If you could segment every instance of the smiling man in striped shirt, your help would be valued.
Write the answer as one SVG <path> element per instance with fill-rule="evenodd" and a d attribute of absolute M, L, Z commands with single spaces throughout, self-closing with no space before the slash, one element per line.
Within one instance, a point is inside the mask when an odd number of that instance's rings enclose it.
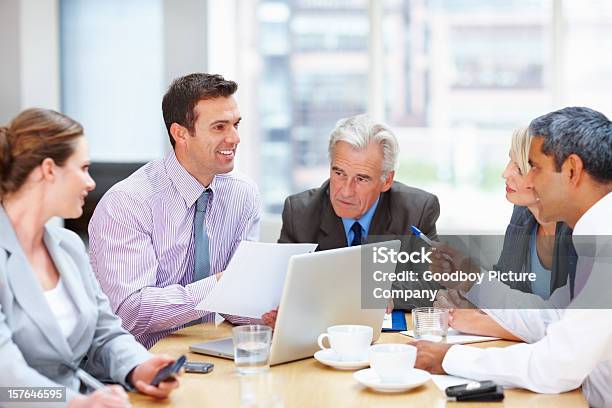
<path fill-rule="evenodd" d="M 243 176 L 232 172 L 237 147 L 241 139 L 237 131 L 241 118 L 234 96 L 238 85 L 218 75 L 196 73 L 179 78 L 173 82 L 163 99 L 162 107 L 164 119 L 173 149 L 165 158 L 150 162 L 110 189 L 99 202 L 89 225 L 91 263 L 104 292 L 108 295 L 114 310 L 123 319 L 123 326 L 148 348 L 164 336 L 194 321 L 214 321 L 214 314 L 195 310 L 195 306 L 211 291 L 241 240 L 257 240 L 259 232 L 260 204 L 258 189 L 254 183 Z M 229 317 L 233 323 L 242 323 L 247 319 Z"/>

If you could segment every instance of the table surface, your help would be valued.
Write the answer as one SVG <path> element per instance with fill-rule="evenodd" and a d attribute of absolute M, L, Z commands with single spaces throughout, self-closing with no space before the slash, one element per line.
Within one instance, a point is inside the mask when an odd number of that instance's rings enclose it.
<path fill-rule="evenodd" d="M 187 348 L 192 344 L 231 336 L 231 324 L 224 322 L 218 326 L 212 324 L 193 326 L 174 333 L 157 343 L 151 351 L 157 354 L 164 353 L 174 356 L 186 354 L 189 360 L 211 362 L 216 365 L 210 374 L 184 374 L 181 378 L 181 386 L 166 400 L 158 400 L 138 394 L 131 394 L 131 402 L 134 407 L 170 406 L 175 407 L 218 407 L 260 406 L 287 407 L 367 407 L 374 406 L 397 407 L 454 407 L 463 408 L 488 407 L 588 407 L 579 389 L 558 395 L 537 394 L 526 390 L 518 389 L 505 390 L 505 400 L 500 403 L 483 403 L 447 402 L 443 394 L 431 380 L 422 386 L 406 392 L 395 394 L 379 393 L 363 387 L 353 377 L 353 371 L 341 371 L 326 366 L 311 358 L 274 366 L 265 375 L 241 376 L 237 374 L 232 360 L 190 353 Z M 377 343 L 406 343 L 411 339 L 398 333 L 383 333 Z M 507 341 L 492 341 L 472 344 L 477 347 L 504 347 L 515 343 Z M 248 403 L 255 397 L 268 403 L 258 405 Z M 407 322 L 411 320 L 407 314 Z"/>

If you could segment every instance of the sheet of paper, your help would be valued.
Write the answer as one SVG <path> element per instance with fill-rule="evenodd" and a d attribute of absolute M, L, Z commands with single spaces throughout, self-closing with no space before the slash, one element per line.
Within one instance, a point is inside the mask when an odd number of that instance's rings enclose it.
<path fill-rule="evenodd" d="M 393 327 L 392 314 L 389 314 L 385 313 L 383 322 L 382 327 L 382 329 L 390 329 Z"/>
<path fill-rule="evenodd" d="M 466 384 L 475 380 L 466 379 L 466 378 L 449 375 L 432 375 L 432 380 L 439 389 L 444 392 L 447 387 Z"/>
<path fill-rule="evenodd" d="M 448 330 L 446 342 L 448 344 L 464 344 L 482 342 L 488 341 L 499 340 L 500 339 L 496 337 L 480 336 L 468 334 L 465 334 L 454 329 L 451 328 Z M 402 334 L 414 338 L 414 334 L 413 330 L 399 332 Z"/>
<path fill-rule="evenodd" d="M 316 248 L 317 244 L 282 244 L 242 241 L 239 245 L 217 285 L 205 299 L 197 305 L 196 309 L 253 318 L 260 318 L 262 314 L 278 307 L 284 285 L 289 260 L 291 256 L 311 252 Z"/>

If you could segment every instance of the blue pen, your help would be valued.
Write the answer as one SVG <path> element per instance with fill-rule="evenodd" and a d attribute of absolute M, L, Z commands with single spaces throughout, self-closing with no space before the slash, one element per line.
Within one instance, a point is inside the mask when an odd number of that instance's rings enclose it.
<path fill-rule="evenodd" d="M 430 246 L 435 248 L 441 245 L 441 243 L 439 242 L 434 241 L 429 238 L 419 229 L 415 226 L 411 225 L 411 229 L 413 233 L 413 234 L 421 239 Z M 442 253 L 442 257 L 446 259 L 450 262 L 452 262 L 452 258 L 447 254 L 446 253 Z"/>
<path fill-rule="evenodd" d="M 426 236 L 422 231 L 415 226 L 411 225 L 411 229 L 414 235 L 420 238 L 426 243 L 430 246 L 435 247 L 441 244 L 438 242 L 433 241 Z"/>

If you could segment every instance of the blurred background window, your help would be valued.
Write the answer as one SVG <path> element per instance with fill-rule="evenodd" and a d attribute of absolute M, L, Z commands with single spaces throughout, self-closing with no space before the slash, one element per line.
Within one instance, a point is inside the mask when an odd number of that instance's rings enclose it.
<path fill-rule="evenodd" d="M 512 207 L 505 199 L 502 171 L 507 161 L 512 130 L 527 125 L 534 117 L 567 105 L 587 105 L 612 117 L 612 1 L 602 0 L 208 0 L 200 24 L 207 24 L 207 47 L 193 47 L 193 53 L 206 53 L 207 69 L 240 82 L 237 96 L 244 121 L 241 131 L 242 142 L 237 167 L 252 176 L 260 187 L 265 212 L 278 222 L 286 196 L 321 185 L 329 175 L 327 148 L 328 136 L 338 119 L 365 112 L 375 114 L 395 130 L 401 145 L 400 167 L 395 179 L 437 194 L 441 204 L 440 230 L 446 233 L 463 231 L 502 232 L 506 227 Z M 164 69 L 169 43 L 164 51 L 163 31 L 170 11 L 199 1 L 176 2 L 165 0 L 93 1 L 61 0 L 62 110 L 82 121 L 89 134 L 93 159 L 115 161 L 139 161 L 161 156 L 169 147 L 161 119 L 160 100 L 169 81 Z M 195 21 L 173 22 L 187 31 Z"/>

